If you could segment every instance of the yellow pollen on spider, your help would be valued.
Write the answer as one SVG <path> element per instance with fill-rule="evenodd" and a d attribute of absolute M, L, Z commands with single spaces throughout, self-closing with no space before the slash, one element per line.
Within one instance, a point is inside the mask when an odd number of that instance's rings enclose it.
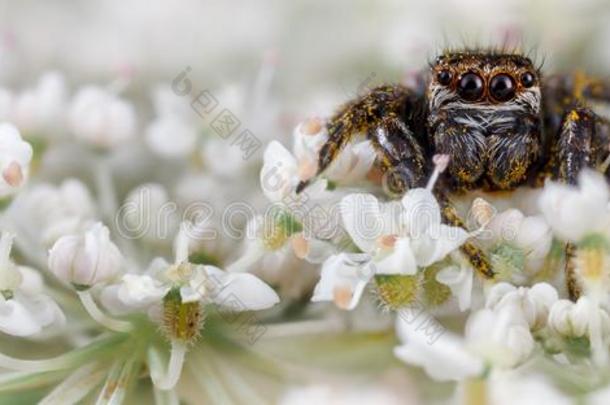
<path fill-rule="evenodd" d="M 568 118 L 569 121 L 576 121 L 580 119 L 580 118 L 577 112 L 573 110 L 569 113 Z"/>

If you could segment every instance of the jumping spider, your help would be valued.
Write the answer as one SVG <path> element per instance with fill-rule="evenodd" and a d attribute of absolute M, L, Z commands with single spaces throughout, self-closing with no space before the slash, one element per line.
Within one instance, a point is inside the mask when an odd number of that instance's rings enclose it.
<path fill-rule="evenodd" d="M 339 152 L 357 133 L 367 134 L 378 154 L 376 165 L 384 172 L 391 192 L 402 194 L 410 188 L 423 186 L 432 169 L 432 155 L 447 154 L 450 158 L 449 166 L 435 189 L 446 223 L 462 227 L 466 226 L 450 202 L 450 196 L 472 190 L 496 191 L 512 190 L 524 185 L 539 187 L 547 177 L 574 184 L 580 170 L 585 167 L 600 167 L 607 157 L 610 143 L 610 123 L 592 111 L 586 103 L 592 100 L 610 102 L 610 83 L 577 74 L 542 77 L 539 69 L 524 55 L 503 51 L 462 50 L 447 52 L 439 56 L 421 76 L 426 84 L 420 90 L 398 85 L 381 85 L 343 106 L 327 123 L 328 139 L 319 152 L 318 175 L 323 173 Z M 470 240 L 461 248 L 479 274 L 486 278 L 494 278 L 495 273 L 486 255 Z M 573 273 L 570 255 L 575 247 L 566 245 L 566 278 L 571 298 L 577 297 L 579 288 Z M 297 188 L 298 193 L 308 184 L 304 182 Z"/>

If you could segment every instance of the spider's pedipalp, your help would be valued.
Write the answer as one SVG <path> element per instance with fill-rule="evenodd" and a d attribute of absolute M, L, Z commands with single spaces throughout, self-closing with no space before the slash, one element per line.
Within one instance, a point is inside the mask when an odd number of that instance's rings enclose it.
<path fill-rule="evenodd" d="M 423 148 L 418 142 L 411 129 L 401 121 L 399 117 L 392 114 L 384 118 L 375 129 L 370 130 L 367 134 L 378 154 L 378 165 L 384 174 L 387 191 L 392 194 L 401 195 L 410 188 L 420 186 L 425 178 L 426 162 Z"/>
<path fill-rule="evenodd" d="M 408 183 L 418 181 L 423 172 L 424 157 L 420 146 L 414 136 L 415 132 L 412 125 L 420 98 L 406 87 L 399 85 L 383 85 L 373 89 L 342 107 L 327 123 L 328 141 L 321 147 L 318 158 L 318 170 L 316 176 L 322 174 L 338 156 L 343 147 L 360 134 L 366 135 L 373 143 L 380 156 L 378 163 L 384 171 L 396 168 L 396 172 L 400 172 L 400 165 L 411 159 L 414 159 L 412 178 Z M 297 188 L 297 192 L 301 192 L 309 182 L 301 182 Z"/>

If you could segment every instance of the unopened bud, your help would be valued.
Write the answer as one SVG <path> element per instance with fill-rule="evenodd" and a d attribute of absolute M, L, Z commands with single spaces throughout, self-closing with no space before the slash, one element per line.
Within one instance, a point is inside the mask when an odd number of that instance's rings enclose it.
<path fill-rule="evenodd" d="M 479 226 L 486 226 L 493 218 L 496 214 L 496 211 L 494 207 L 484 199 L 479 197 L 474 200 L 472 204 L 471 211 L 474 219 Z"/>
<path fill-rule="evenodd" d="M 110 240 L 108 228 L 100 223 L 96 223 L 87 231 L 83 234 L 77 235 L 67 235 L 58 239 L 49 252 L 48 266 L 51 272 L 62 281 L 73 285 L 79 289 L 86 289 L 96 284 L 109 281 L 116 277 L 121 270 L 123 258 L 115 244 Z"/>

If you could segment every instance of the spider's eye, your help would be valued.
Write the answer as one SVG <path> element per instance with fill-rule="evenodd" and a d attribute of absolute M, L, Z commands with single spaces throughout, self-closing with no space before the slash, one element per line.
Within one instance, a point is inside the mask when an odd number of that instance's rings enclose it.
<path fill-rule="evenodd" d="M 503 74 L 498 74 L 492 78 L 490 82 L 490 86 L 489 90 L 491 95 L 495 100 L 500 101 L 507 101 L 513 98 L 515 94 L 515 84 L 513 80 L 509 75 Z"/>
<path fill-rule="evenodd" d="M 443 71 L 438 72 L 437 77 L 438 82 L 442 85 L 447 85 L 451 83 L 452 75 L 450 71 L 446 70 L 441 70 Z"/>
<path fill-rule="evenodd" d="M 533 86 L 535 82 L 535 78 L 533 74 L 529 72 L 524 72 L 521 76 L 520 80 L 524 87 L 529 88 Z"/>
<path fill-rule="evenodd" d="M 481 98 L 483 94 L 484 89 L 484 85 L 483 81 L 481 77 L 475 73 L 469 72 L 471 73 L 467 73 L 460 78 L 458 86 L 458 93 L 462 99 L 469 101 L 475 101 Z"/>

